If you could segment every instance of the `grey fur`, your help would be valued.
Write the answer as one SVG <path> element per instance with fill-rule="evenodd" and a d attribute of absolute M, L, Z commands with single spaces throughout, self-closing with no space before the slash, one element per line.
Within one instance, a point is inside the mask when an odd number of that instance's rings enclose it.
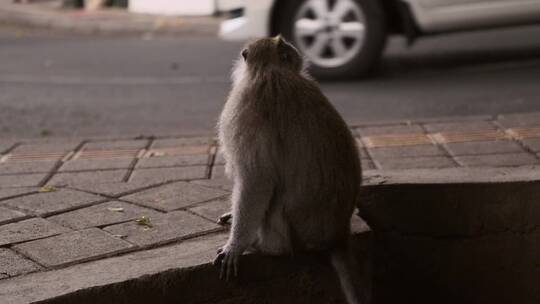
<path fill-rule="evenodd" d="M 226 161 L 226 172 L 234 181 L 232 200 L 232 227 L 228 241 L 219 252 L 215 263 L 221 263 L 222 276 L 228 279 L 237 273 L 238 257 L 248 249 L 274 255 L 291 254 L 299 251 L 328 250 L 332 261 L 350 303 L 359 303 L 351 284 L 352 277 L 345 266 L 349 264 L 348 244 L 350 233 L 350 220 L 359 195 L 361 180 L 361 169 L 356 144 L 347 125 L 320 90 L 316 82 L 304 72 L 302 58 L 294 47 L 280 37 L 260 39 L 248 45 L 244 54 L 247 59 L 239 58 L 233 73 L 233 86 L 219 120 L 219 137 Z"/>

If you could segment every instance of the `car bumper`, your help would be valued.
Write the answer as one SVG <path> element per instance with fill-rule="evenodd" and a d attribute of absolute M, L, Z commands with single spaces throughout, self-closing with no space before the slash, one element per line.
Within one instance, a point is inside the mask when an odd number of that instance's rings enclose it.
<path fill-rule="evenodd" d="M 270 29 L 271 13 L 274 0 L 260 0 L 254 1 L 246 0 L 243 6 L 236 9 L 241 12 L 239 16 L 223 21 L 220 26 L 219 36 L 223 39 L 228 40 L 245 40 L 251 38 L 263 37 L 270 35 Z"/>
<path fill-rule="evenodd" d="M 248 20 L 245 16 L 241 16 L 223 21 L 220 26 L 219 35 L 221 39 L 228 40 L 244 40 L 257 35 L 257 32 L 250 28 Z"/>

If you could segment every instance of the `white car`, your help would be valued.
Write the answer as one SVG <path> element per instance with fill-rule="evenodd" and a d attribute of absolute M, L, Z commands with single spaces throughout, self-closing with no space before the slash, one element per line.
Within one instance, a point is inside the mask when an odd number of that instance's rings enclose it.
<path fill-rule="evenodd" d="M 397 34 L 406 36 L 409 42 L 420 36 L 440 33 L 536 23 L 540 23 L 540 0 L 242 0 L 218 0 L 218 6 L 231 12 L 231 19 L 226 20 L 221 24 L 220 37 L 230 40 L 241 40 L 257 37 L 272 36 L 280 33 L 294 43 L 310 61 L 312 74 L 320 78 L 346 78 L 366 75 L 373 69 L 381 55 L 388 35 Z M 539 41 L 540 37 L 530 37 Z"/>

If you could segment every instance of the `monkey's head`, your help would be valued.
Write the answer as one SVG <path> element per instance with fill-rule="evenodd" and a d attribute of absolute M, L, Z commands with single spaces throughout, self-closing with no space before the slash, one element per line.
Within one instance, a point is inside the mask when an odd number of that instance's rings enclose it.
<path fill-rule="evenodd" d="M 270 68 L 288 69 L 295 72 L 299 72 L 302 70 L 303 62 L 303 58 L 295 47 L 284 39 L 281 35 L 271 38 L 263 38 L 250 43 L 241 51 L 242 60 L 247 64 L 248 68 L 256 71 L 261 70 L 266 70 Z"/>

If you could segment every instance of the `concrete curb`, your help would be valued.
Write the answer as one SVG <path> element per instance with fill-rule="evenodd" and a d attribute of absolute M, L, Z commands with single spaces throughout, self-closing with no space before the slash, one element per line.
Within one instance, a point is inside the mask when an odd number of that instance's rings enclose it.
<path fill-rule="evenodd" d="M 540 259 L 540 187 L 540 166 L 526 166 L 512 169 L 495 169 L 453 170 L 414 170 L 398 172 L 380 173 L 369 178 L 359 208 L 363 217 L 374 231 L 374 292 L 378 303 L 464 303 L 537 303 L 540 297 L 537 284 L 540 280 L 540 270 L 537 266 Z"/>
<path fill-rule="evenodd" d="M 480 183 L 496 183 L 525 182 L 540 181 L 540 165 L 530 165 L 526 166 L 493 168 L 458 168 L 428 169 L 392 170 L 369 170 L 364 172 L 364 186 L 388 185 L 419 184 Z"/>
<path fill-rule="evenodd" d="M 471 115 L 469 116 L 450 116 L 434 117 L 430 118 L 420 117 L 412 119 L 390 119 L 386 120 L 366 121 L 352 122 L 348 124 L 353 128 L 368 127 L 378 126 L 397 125 L 423 124 L 428 123 L 462 122 L 469 122 L 480 121 L 493 120 L 498 117 L 495 115 Z"/>
<path fill-rule="evenodd" d="M 367 270 L 374 266 L 374 292 L 378 303 L 396 303 L 397 299 L 406 303 L 529 303 L 537 303 L 539 294 L 533 285 L 540 280 L 540 273 L 535 266 L 540 257 L 538 230 L 540 226 L 540 166 L 525 166 L 517 168 L 506 168 L 381 171 L 366 171 L 364 199 L 360 209 L 375 232 L 358 234 L 359 240 L 355 241 L 358 257 Z M 275 300 L 281 303 L 340 303 L 340 292 L 329 270 L 320 267 L 316 259 L 297 265 L 289 260 L 252 256 L 245 259 L 245 277 L 236 282 L 227 284 L 218 280 L 215 268 L 209 266 L 217 249 L 226 239 L 226 233 L 215 233 L 169 246 L 131 253 L 51 271 L 34 273 L 0 281 L 0 297 L 8 303 L 25 303 L 37 301 L 41 303 L 94 303 L 98 297 L 101 303 L 146 303 L 150 302 L 172 303 L 184 298 L 192 303 L 251 303 L 261 298 Z M 364 283 L 369 284 L 371 277 L 366 269 Z M 366 248 L 373 248 L 371 255 L 366 253 Z"/>
<path fill-rule="evenodd" d="M 343 298 L 334 271 L 327 262 L 324 256 L 303 255 L 293 258 L 250 255 L 245 255 L 242 260 L 242 271 L 233 282 L 224 282 L 219 279 L 219 269 L 208 263 L 201 264 L 187 268 L 172 268 L 166 271 L 121 282 L 82 290 L 40 302 L 49 304 L 74 303 L 136 303 L 269 303 L 302 304 L 315 303 L 319 304 L 334 303 L 343 303 Z M 369 232 L 355 237 L 355 244 L 362 248 L 357 254 L 362 256 L 361 260 L 365 261 L 369 260 L 371 236 Z M 362 264 L 360 271 L 370 271 Z"/>
<path fill-rule="evenodd" d="M 10 2 L 1 2 L 0 7 L 0 23 L 27 27 L 58 30 L 83 34 L 120 35 L 139 34 L 170 35 L 200 35 L 215 36 L 218 30 L 220 19 L 215 17 L 165 17 L 133 14 L 124 11 L 114 10 L 91 13 L 76 13 L 68 11 L 54 10 L 50 8 L 28 4 L 14 4 Z"/>

